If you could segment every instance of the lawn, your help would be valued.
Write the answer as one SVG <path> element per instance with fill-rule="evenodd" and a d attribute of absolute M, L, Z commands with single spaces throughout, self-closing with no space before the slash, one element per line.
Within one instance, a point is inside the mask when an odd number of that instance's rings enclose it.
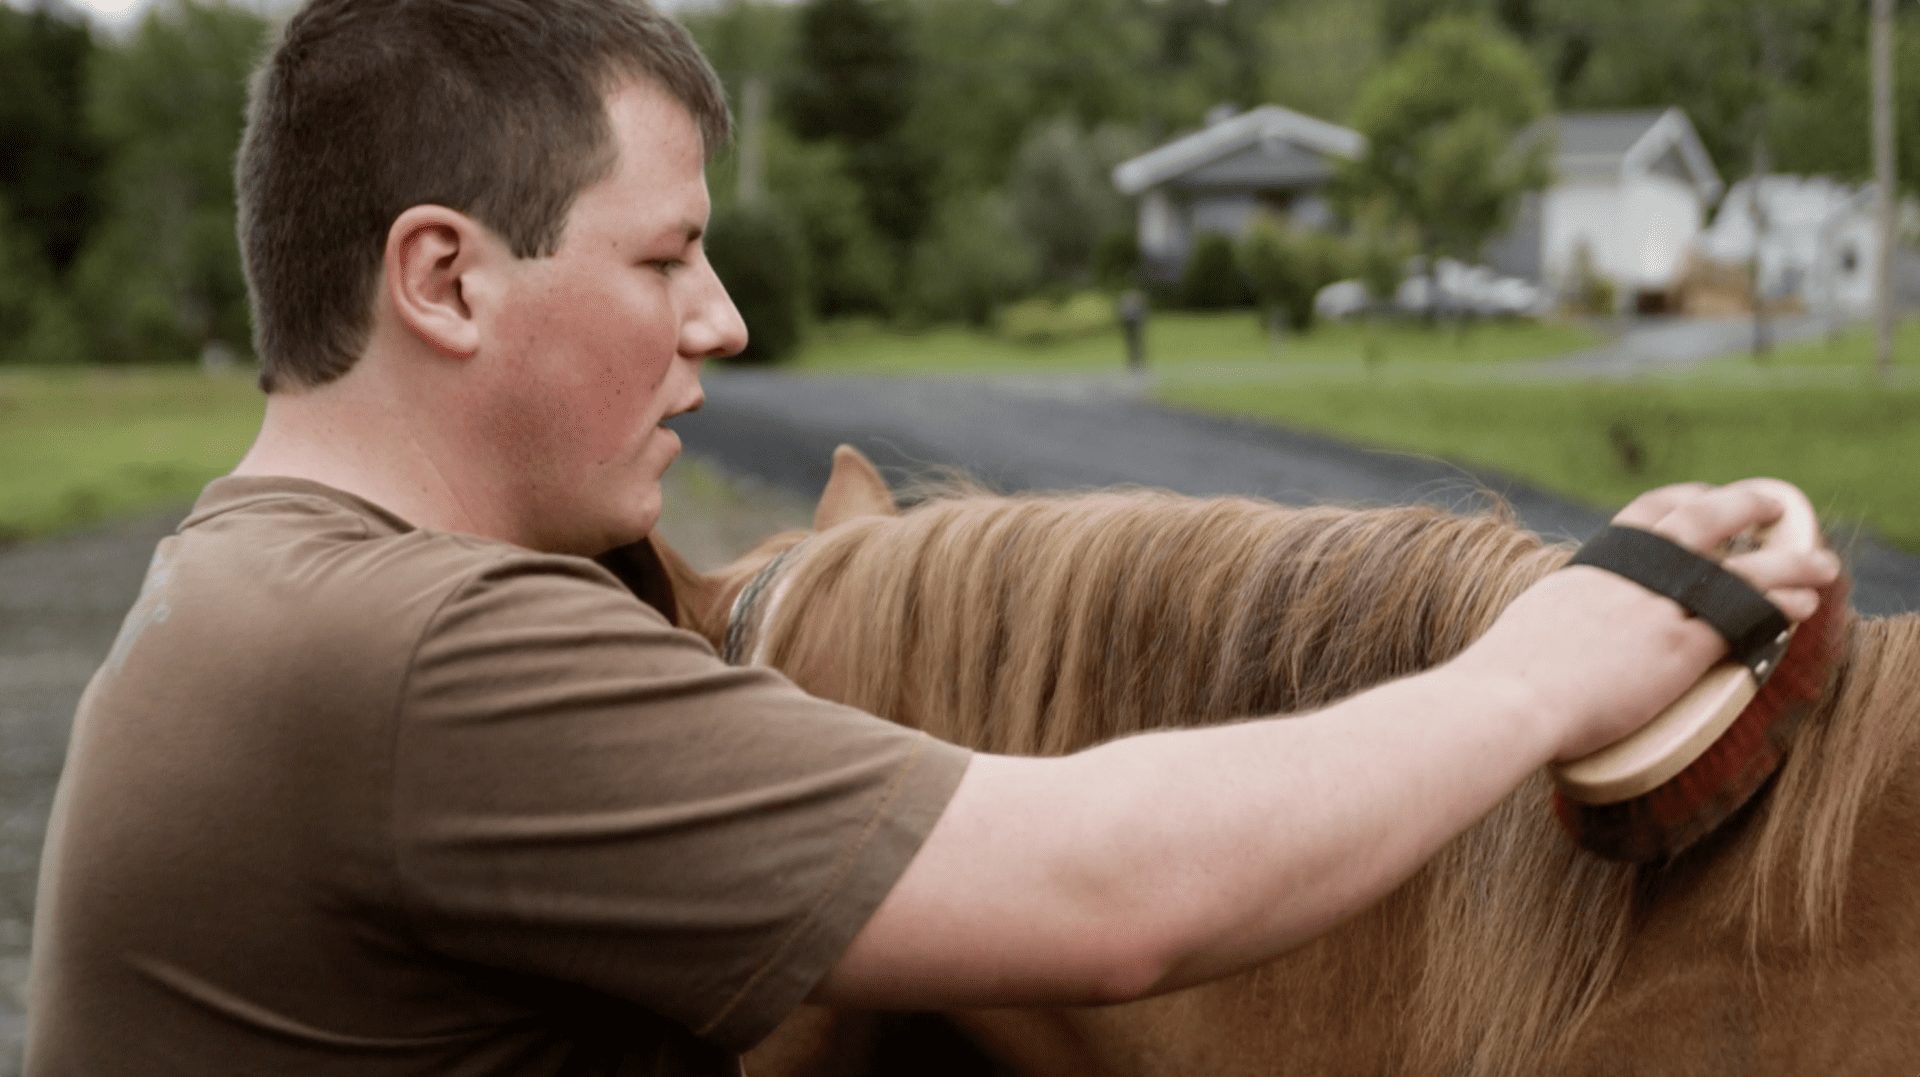
<path fill-rule="evenodd" d="M 1909 378 L 1888 389 L 1850 378 L 1816 382 L 1716 376 L 1630 382 L 1463 381 L 1412 375 L 1301 380 L 1283 384 L 1176 384 L 1163 389 L 1163 397 L 1174 405 L 1261 418 L 1361 442 L 1495 469 L 1597 506 L 1617 506 L 1648 487 L 1679 480 L 1724 481 L 1755 474 L 1775 475 L 1803 486 L 1830 522 L 1860 521 L 1904 549 L 1920 550 L 1920 509 L 1913 478 L 1920 455 L 1920 384 Z"/>
<path fill-rule="evenodd" d="M 0 541 L 49 534 L 147 509 L 186 503 L 210 479 L 229 470 L 245 452 L 257 428 L 263 399 L 246 372 L 211 377 L 192 367 L 127 370 L 0 368 Z"/>
<path fill-rule="evenodd" d="M 1596 345 L 1605 338 L 1595 330 L 1562 323 L 1486 322 L 1461 330 L 1410 323 L 1374 326 L 1332 324 L 1274 344 L 1251 312 L 1207 313 L 1157 312 L 1148 322 L 1147 355 L 1152 369 L 1205 367 L 1266 369 L 1307 365 L 1362 366 L 1369 358 L 1386 367 L 1440 363 L 1504 363 L 1559 356 Z M 799 356 L 782 368 L 818 372 L 873 374 L 977 373 L 1078 373 L 1122 370 L 1126 353 L 1119 330 L 1046 344 L 1026 344 L 984 331 L 950 327 L 908 332 L 868 322 L 842 321 L 817 326 Z"/>
<path fill-rule="evenodd" d="M 1818 368 L 1838 372 L 1844 370 L 1858 371 L 1863 378 L 1875 370 L 1875 333 L 1872 325 L 1856 324 L 1830 336 L 1778 347 L 1761 357 L 1741 356 L 1724 359 L 1715 364 L 1715 369 L 1759 368 Z M 1896 372 L 1903 372 L 1909 377 L 1920 368 L 1920 318 L 1910 318 L 1897 325 L 1894 336 L 1893 363 Z"/>

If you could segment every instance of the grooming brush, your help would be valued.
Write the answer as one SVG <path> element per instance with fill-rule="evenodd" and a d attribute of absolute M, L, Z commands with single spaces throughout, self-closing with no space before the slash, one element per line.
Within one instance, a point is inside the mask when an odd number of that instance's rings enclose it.
<path fill-rule="evenodd" d="M 1588 756 L 1548 768 L 1555 783 L 1554 812 L 1576 843 L 1603 857 L 1638 863 L 1673 857 L 1738 811 L 1776 771 L 1797 727 L 1824 692 L 1842 648 L 1848 587 L 1844 576 L 1823 594 L 1816 614 L 1796 627 L 1790 627 L 1740 661 L 1731 659 L 1716 666 L 1676 702 L 1635 733 Z M 1813 508 L 1799 489 L 1778 480 L 1762 480 L 1764 493 L 1783 504 L 1782 517 L 1755 539 L 1760 546 L 1810 550 L 1823 543 Z"/>

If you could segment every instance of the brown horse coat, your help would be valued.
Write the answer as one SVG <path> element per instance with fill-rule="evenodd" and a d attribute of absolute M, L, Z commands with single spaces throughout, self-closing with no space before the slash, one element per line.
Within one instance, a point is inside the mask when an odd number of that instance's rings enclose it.
<path fill-rule="evenodd" d="M 955 1013 L 952 1020 L 1015 1072 L 1147 1075 L 1305 1073 L 1484 1074 L 1920 1073 L 1920 616 L 1852 622 L 1844 662 L 1771 789 L 1756 806 L 1670 866 L 1626 868 L 1575 851 L 1548 817 L 1543 781 L 1522 788 L 1380 906 L 1282 959 L 1214 984 L 1120 1007 Z M 1515 594 L 1568 556 L 1497 515 L 1455 516 L 1428 509 L 1295 509 L 1244 499 L 1193 500 L 1144 490 L 1012 499 L 962 491 L 900 514 L 870 464 L 843 448 L 806 547 L 782 565 L 776 600 L 759 606 L 754 650 L 805 688 L 987 751 L 1061 754 L 1140 729 L 1306 709 L 1444 660 L 1472 640 Z M 799 1018 L 748 1063 L 755 1074 L 860 1072 L 867 1023 L 817 1010 Z M 710 576 L 667 556 L 692 626 L 719 642 L 732 599 L 775 554 L 802 538 L 788 534 Z"/>

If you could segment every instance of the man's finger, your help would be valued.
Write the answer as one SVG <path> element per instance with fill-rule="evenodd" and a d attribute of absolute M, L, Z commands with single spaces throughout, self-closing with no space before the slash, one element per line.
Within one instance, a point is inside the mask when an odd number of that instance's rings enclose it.
<path fill-rule="evenodd" d="M 1760 550 L 1729 558 L 1724 565 L 1764 593 L 1765 597 L 1793 621 L 1803 621 L 1815 612 L 1821 599 L 1820 590 L 1829 586 L 1837 579 L 1840 569 L 1839 559 L 1829 551 L 1823 549 L 1814 551 Z"/>
<path fill-rule="evenodd" d="M 1697 551 L 1709 551 L 1745 531 L 1777 520 L 1783 512 L 1782 504 L 1751 487 L 1733 484 L 1684 499 L 1652 526 L 1652 530 Z"/>
<path fill-rule="evenodd" d="M 1686 482 L 1656 488 L 1637 497 L 1614 517 L 1613 523 L 1649 530 L 1663 518 L 1688 499 L 1699 496 L 1713 489 L 1708 483 Z"/>

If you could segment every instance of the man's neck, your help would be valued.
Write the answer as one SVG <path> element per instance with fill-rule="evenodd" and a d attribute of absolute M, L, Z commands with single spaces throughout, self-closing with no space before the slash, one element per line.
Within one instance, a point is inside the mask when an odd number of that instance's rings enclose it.
<path fill-rule="evenodd" d="M 470 496 L 449 464 L 461 456 L 427 431 L 404 422 L 394 396 L 397 387 L 384 385 L 375 371 L 355 371 L 339 381 L 316 389 L 269 393 L 261 430 L 250 450 L 235 468 L 235 475 L 268 475 L 300 478 L 325 484 L 373 502 L 420 527 L 504 537 L 497 523 L 469 511 Z"/>

